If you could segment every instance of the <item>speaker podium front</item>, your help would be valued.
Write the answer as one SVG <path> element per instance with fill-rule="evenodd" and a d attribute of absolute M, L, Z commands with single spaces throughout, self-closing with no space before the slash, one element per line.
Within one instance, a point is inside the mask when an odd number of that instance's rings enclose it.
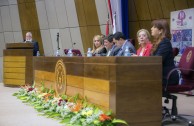
<path fill-rule="evenodd" d="M 33 82 L 33 44 L 31 43 L 7 43 L 6 45 L 6 49 L 3 50 L 3 81 L 4 85 L 9 86 L 18 86 L 27 84 L 32 84 Z"/>

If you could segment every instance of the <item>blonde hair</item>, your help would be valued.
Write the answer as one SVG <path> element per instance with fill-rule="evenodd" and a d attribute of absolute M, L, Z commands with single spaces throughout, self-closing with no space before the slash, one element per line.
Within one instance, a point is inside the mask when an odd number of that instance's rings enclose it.
<path fill-rule="evenodd" d="M 93 38 L 93 46 L 92 53 L 97 52 L 103 47 L 103 40 L 101 35 L 95 35 Z M 100 41 L 101 45 L 101 46 L 97 48 L 94 43 L 95 39 L 96 38 Z"/>
<path fill-rule="evenodd" d="M 139 31 L 138 29 L 137 36 L 138 37 L 140 32 L 144 31 L 146 34 L 149 40 L 150 40 L 151 36 L 148 30 L 144 29 L 140 29 Z"/>
<path fill-rule="evenodd" d="M 93 51 L 95 51 L 97 49 L 94 43 L 96 37 L 100 42 L 102 46 L 103 44 L 102 40 L 103 40 L 101 35 L 95 35 L 93 38 Z"/>

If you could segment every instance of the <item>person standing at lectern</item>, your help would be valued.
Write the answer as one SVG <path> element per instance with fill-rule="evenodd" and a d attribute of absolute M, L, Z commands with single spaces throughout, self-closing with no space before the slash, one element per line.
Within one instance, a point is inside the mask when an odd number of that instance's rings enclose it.
<path fill-rule="evenodd" d="M 163 19 L 159 19 L 161 20 L 154 20 L 152 23 L 151 34 L 154 38 L 153 45 L 151 51 L 151 55 L 154 56 L 162 56 L 162 72 L 163 76 L 162 79 L 163 85 L 166 85 L 167 83 L 167 76 L 170 71 L 175 68 L 173 52 L 172 51 L 172 46 L 170 40 L 171 39 L 170 28 L 167 21 Z M 174 71 L 171 75 L 168 81 L 169 86 L 170 85 L 173 85 L 178 84 L 179 80 L 179 76 L 177 71 Z"/>
<path fill-rule="evenodd" d="M 36 56 L 37 55 L 37 51 L 39 51 L 39 49 L 38 42 L 32 39 L 32 33 L 31 32 L 27 32 L 26 35 L 26 37 L 24 41 L 26 44 L 28 42 L 33 43 L 33 56 Z"/>

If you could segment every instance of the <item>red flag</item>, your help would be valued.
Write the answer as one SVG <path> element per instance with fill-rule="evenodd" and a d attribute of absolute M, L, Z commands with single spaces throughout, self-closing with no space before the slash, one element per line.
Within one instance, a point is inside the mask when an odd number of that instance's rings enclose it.
<path fill-rule="evenodd" d="M 107 20 L 106 29 L 106 37 L 109 33 L 109 19 Z"/>

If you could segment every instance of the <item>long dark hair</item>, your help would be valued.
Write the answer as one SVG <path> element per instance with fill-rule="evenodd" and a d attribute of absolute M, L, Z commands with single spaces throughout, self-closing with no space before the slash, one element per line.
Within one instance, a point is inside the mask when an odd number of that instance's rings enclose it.
<path fill-rule="evenodd" d="M 170 28 L 168 22 L 164 19 L 161 19 L 157 20 L 152 21 L 152 23 L 151 23 L 153 27 L 159 28 L 157 29 L 164 31 L 156 38 L 154 38 L 153 45 L 152 50 L 151 48 L 151 52 L 152 56 L 153 54 L 156 50 L 157 49 L 160 42 L 165 38 L 171 39 Z"/>

